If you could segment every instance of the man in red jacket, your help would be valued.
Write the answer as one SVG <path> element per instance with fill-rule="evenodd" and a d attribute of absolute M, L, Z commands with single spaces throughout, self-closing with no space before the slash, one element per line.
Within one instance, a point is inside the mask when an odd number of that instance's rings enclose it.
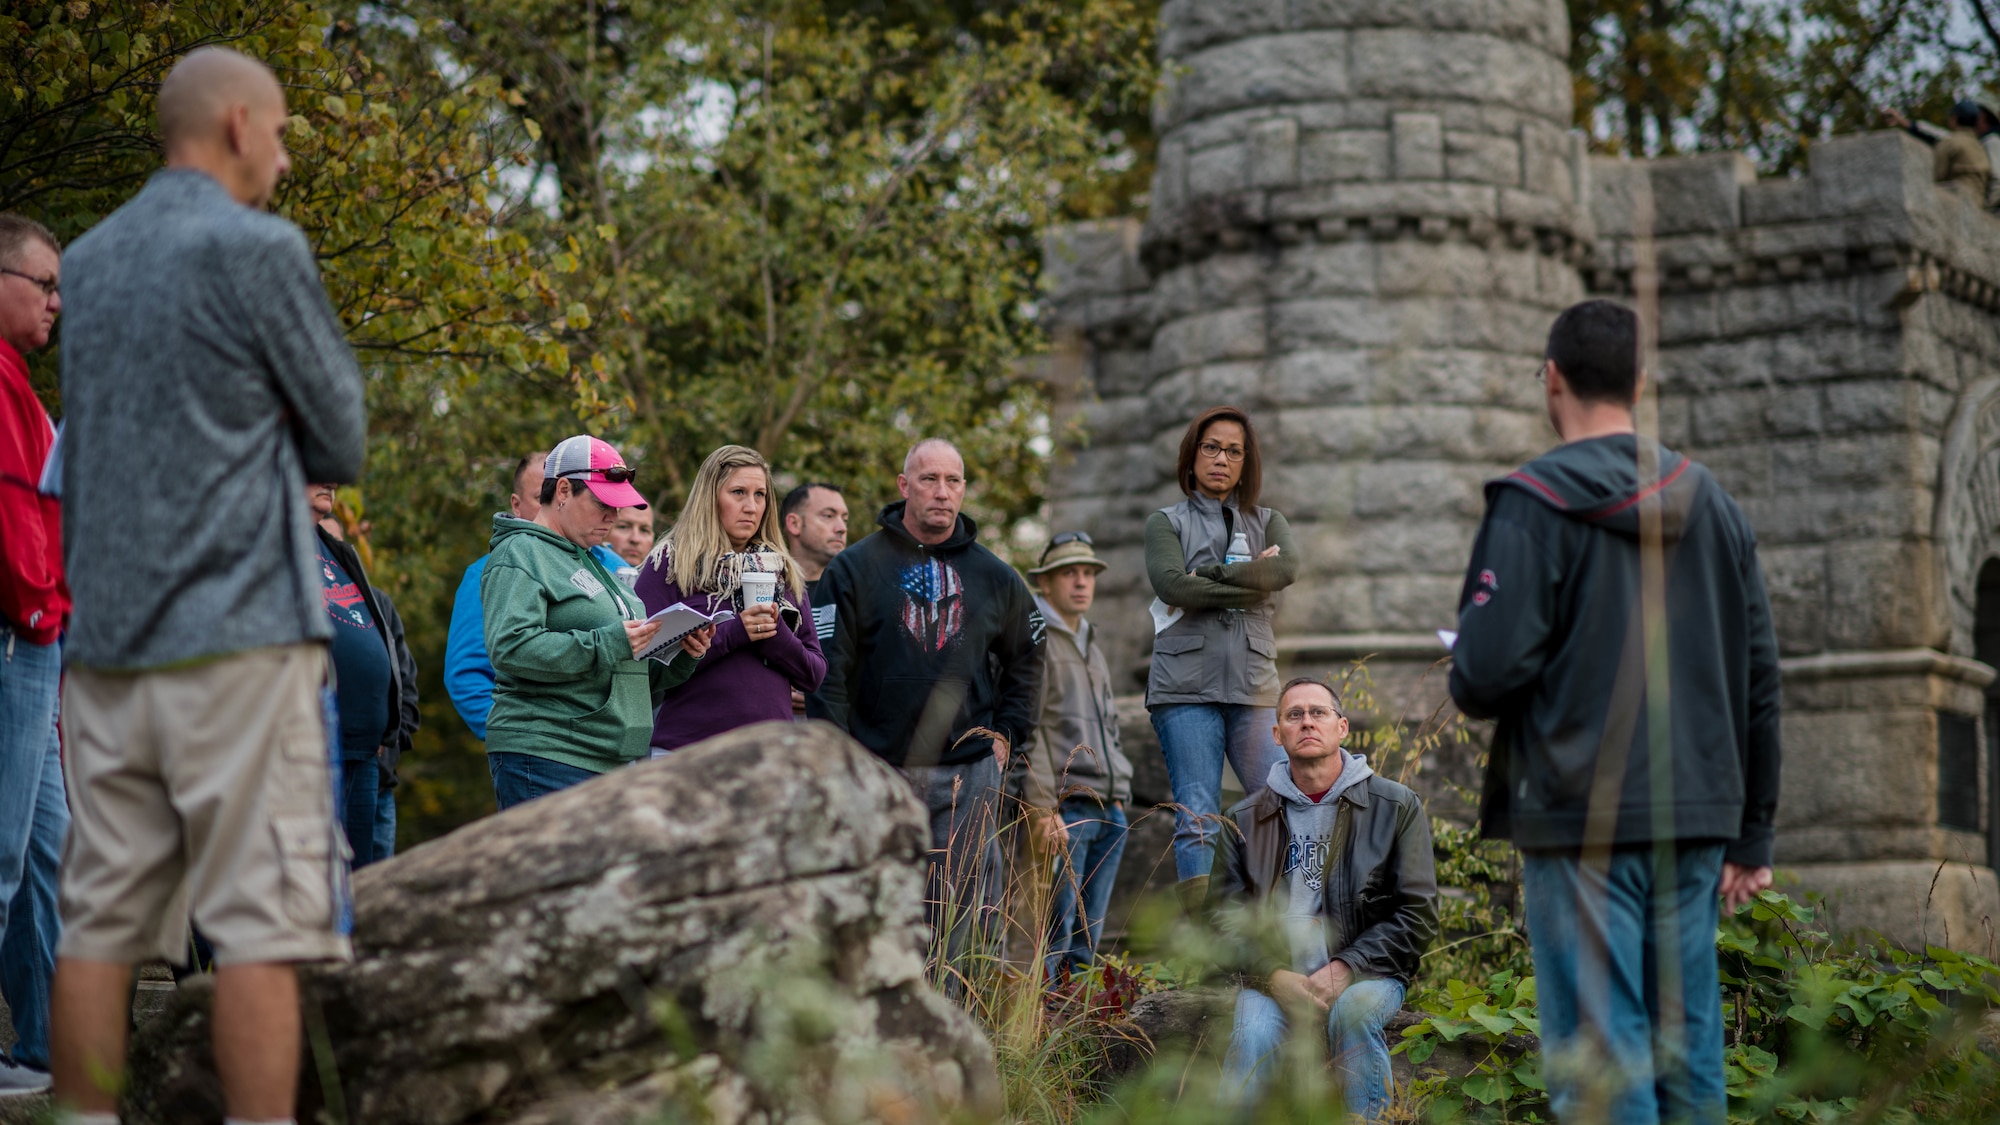
<path fill-rule="evenodd" d="M 49 999 L 59 927 L 57 904 L 59 855 L 69 822 L 55 723 L 61 666 L 58 642 L 69 615 L 70 597 L 63 577 L 61 532 L 57 502 L 37 489 L 54 435 L 50 419 L 31 388 L 23 355 L 47 345 L 59 307 L 59 244 L 42 225 L 16 214 L 0 214 L 0 935 L 0 987 L 18 1037 L 9 1057 L 0 1061 L 0 1097 L 38 1092 L 49 1087 Z"/>

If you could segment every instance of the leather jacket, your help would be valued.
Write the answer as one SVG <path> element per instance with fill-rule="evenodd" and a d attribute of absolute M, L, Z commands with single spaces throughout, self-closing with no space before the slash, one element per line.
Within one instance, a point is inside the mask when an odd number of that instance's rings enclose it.
<path fill-rule="evenodd" d="M 1409 987 L 1423 953 L 1438 933 L 1437 888 L 1428 816 L 1418 796 L 1407 787 L 1376 775 L 1342 793 L 1324 887 L 1324 916 L 1329 919 L 1334 959 L 1345 961 L 1359 979 L 1392 978 Z M 1224 916 L 1230 906 L 1269 907 L 1272 894 L 1286 894 L 1282 865 L 1288 841 L 1284 799 L 1269 787 L 1233 806 L 1220 832 L 1206 904 L 1212 919 L 1226 931 Z M 1267 990 L 1271 973 L 1291 966 L 1277 945 L 1251 940 L 1234 966 L 1245 986 Z"/>

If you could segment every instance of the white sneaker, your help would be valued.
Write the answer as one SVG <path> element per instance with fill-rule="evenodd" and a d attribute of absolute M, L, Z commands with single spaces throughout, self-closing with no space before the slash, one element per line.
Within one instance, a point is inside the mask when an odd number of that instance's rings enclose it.
<path fill-rule="evenodd" d="M 51 1079 L 48 1072 L 0 1060 L 0 1098 L 44 1094 L 50 1089 Z"/>

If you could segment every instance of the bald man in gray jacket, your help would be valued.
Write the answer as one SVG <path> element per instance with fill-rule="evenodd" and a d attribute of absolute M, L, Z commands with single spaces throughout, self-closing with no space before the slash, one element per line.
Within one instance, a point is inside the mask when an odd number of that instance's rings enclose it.
<path fill-rule="evenodd" d="M 325 705 L 330 627 L 317 577 L 306 481 L 351 482 L 362 467 L 366 424 L 361 379 L 302 232 L 264 209 L 287 168 L 284 94 L 267 68 L 237 53 L 210 47 L 190 54 L 164 80 L 157 103 L 168 164 L 130 201 L 74 243 L 64 281 L 65 551 L 75 602 L 62 711 L 74 813 L 60 897 L 65 928 L 54 992 L 54 1084 L 58 1102 L 82 1125 L 112 1123 L 123 1065 L 131 962 L 181 955 L 191 921 L 215 947 L 214 1049 L 229 1118 L 270 1123 L 291 1121 L 300 1051 L 296 962 L 348 957 L 345 847 L 334 821 Z"/>

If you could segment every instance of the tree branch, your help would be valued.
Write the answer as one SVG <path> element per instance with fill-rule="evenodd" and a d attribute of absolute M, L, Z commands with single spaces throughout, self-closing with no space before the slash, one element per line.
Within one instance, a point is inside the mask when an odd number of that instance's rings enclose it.
<path fill-rule="evenodd" d="M 1987 9 L 1985 0 L 1969 0 L 1977 20 L 1985 34 L 1996 56 L 2000 56 L 2000 28 L 1996 28 L 1994 21 Z"/>

